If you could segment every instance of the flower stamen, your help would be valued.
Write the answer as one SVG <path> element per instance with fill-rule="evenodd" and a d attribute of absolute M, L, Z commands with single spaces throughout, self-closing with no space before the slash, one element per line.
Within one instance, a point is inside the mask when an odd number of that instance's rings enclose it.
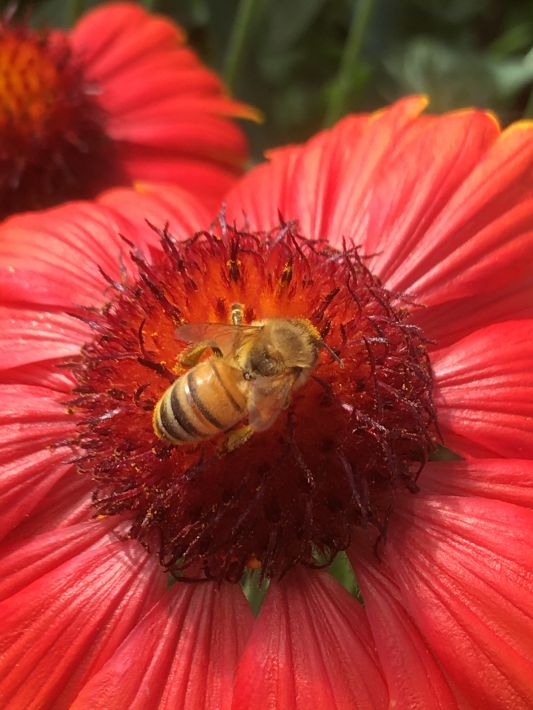
<path fill-rule="evenodd" d="M 78 383 L 76 400 L 72 404 L 81 420 L 73 445 L 86 451 L 77 467 L 95 481 L 94 503 L 98 513 L 131 519 L 130 534 L 158 553 L 162 564 L 181 578 L 239 580 L 244 570 L 259 568 L 264 577 L 280 576 L 295 564 L 323 565 L 349 546 L 354 528 L 372 526 L 383 533 L 397 490 L 416 490 L 416 479 L 437 439 L 432 398 L 432 377 L 422 332 L 408 320 L 413 306 L 385 289 L 367 267 L 354 246 L 337 251 L 323 242 L 304 239 L 294 223 L 283 223 L 268 233 L 241 232 L 222 221 L 213 233 L 203 231 L 180 243 L 166 229 L 159 231 L 164 251 L 152 264 L 135 248 L 130 255 L 139 270 L 139 280 L 114 285 L 115 297 L 99 314 L 90 313 L 96 338 L 86 346 L 74 371 Z M 178 446 L 156 436 L 152 428 L 152 412 L 171 383 L 197 366 L 182 357 L 188 345 L 178 339 L 182 324 L 232 324 L 238 303 L 239 328 L 270 318 L 306 322 L 327 347 L 317 349 L 317 360 L 303 386 L 290 389 L 286 409 L 281 409 L 262 432 L 249 427 L 247 409 L 232 429 Z M 201 353 L 200 362 L 225 360 L 209 349 Z"/>

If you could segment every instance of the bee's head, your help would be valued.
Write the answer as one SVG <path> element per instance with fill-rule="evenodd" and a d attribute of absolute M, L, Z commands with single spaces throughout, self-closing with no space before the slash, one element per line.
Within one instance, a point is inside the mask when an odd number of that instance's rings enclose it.
<path fill-rule="evenodd" d="M 268 341 L 261 339 L 251 347 L 248 356 L 246 369 L 253 375 L 267 377 L 271 377 L 281 374 L 286 368 L 285 361 L 281 351 Z"/>

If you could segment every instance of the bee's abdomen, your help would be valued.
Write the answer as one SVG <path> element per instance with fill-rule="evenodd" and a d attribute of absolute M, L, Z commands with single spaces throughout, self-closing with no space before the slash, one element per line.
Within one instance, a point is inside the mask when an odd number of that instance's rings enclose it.
<path fill-rule="evenodd" d="M 179 378 L 165 392 L 154 409 L 153 424 L 156 435 L 177 444 L 209 438 L 230 428 L 245 416 L 246 399 L 238 387 L 239 373 L 221 360 L 212 358 L 200 363 Z"/>

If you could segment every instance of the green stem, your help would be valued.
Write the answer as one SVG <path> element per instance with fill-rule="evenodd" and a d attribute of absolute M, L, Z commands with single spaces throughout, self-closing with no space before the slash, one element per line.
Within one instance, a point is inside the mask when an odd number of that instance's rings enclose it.
<path fill-rule="evenodd" d="M 529 95 L 525 110 L 524 109 L 523 119 L 533 119 L 533 90 L 532 90 Z"/>
<path fill-rule="evenodd" d="M 247 43 L 254 13 L 259 0 L 240 0 L 236 16 L 228 43 L 224 64 L 223 76 L 226 84 L 230 91 L 234 89 L 238 71 L 244 57 Z"/>
<path fill-rule="evenodd" d="M 74 25 L 77 20 L 83 13 L 85 9 L 85 4 L 84 0 L 70 0 L 68 4 L 67 19 L 68 25 L 70 26 Z"/>
<path fill-rule="evenodd" d="M 353 83 L 353 76 L 356 70 L 365 33 L 373 6 L 373 0 L 354 0 L 351 24 L 336 78 L 332 87 L 325 120 L 325 125 L 330 126 L 344 114 L 346 105 Z"/>

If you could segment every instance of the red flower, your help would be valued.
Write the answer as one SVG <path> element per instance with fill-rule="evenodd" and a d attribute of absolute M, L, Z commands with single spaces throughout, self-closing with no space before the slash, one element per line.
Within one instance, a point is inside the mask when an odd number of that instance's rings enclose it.
<path fill-rule="evenodd" d="M 186 47 L 183 32 L 168 20 L 148 14 L 137 4 L 117 3 L 101 7 L 85 15 L 69 33 L 36 31 L 0 19 L 0 68 L 3 76 L 0 91 L 0 217 L 22 210 L 40 208 L 68 199 L 90 197 L 107 187 L 141 181 L 167 182 L 182 185 L 215 206 L 240 173 L 247 155 L 246 138 L 230 118 L 255 116 L 251 109 L 226 97 L 218 77 L 201 65 L 193 52 Z"/>
<path fill-rule="evenodd" d="M 532 649 L 533 415 L 531 260 L 533 249 L 531 174 L 533 151 L 530 124 L 517 124 L 502 132 L 492 116 L 474 110 L 419 118 L 424 102 L 415 97 L 374 115 L 350 117 L 303 146 L 273 151 L 270 162 L 252 171 L 228 196 L 225 217 L 205 232 L 211 217 L 193 199 L 173 190 L 139 196 L 124 190 L 107 193 L 97 204 L 79 203 L 11 219 L 2 228 L 0 293 L 3 300 L 0 463 L 6 468 L 1 479 L 3 546 L 0 579 L 0 696 L 6 706 L 98 708 L 165 707 L 301 708 L 530 707 L 533 699 Z M 310 376 L 269 427 L 230 452 L 225 432 L 188 446 L 174 446 L 153 434 L 152 413 L 158 400 L 180 371 L 180 322 L 229 322 L 232 303 L 244 304 L 244 320 L 299 316 L 308 320 L 343 366 L 322 348 Z M 255 623 L 235 578 L 258 564 L 273 579 Z M 365 605 L 325 572 L 313 568 L 346 546 Z M 439 438 L 463 460 L 433 460 L 417 475 Z M 167 591 L 160 562 L 179 576 L 217 580 L 174 584 Z M 187 404 L 195 439 L 200 438 L 200 409 Z"/>

